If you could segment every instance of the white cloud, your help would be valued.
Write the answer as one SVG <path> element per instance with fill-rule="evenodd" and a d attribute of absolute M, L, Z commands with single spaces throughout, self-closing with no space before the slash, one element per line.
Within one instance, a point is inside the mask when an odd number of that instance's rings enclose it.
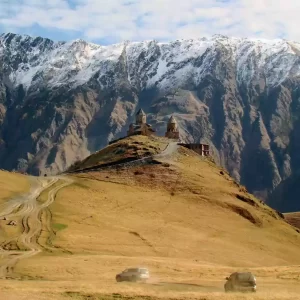
<path fill-rule="evenodd" d="M 232 36 L 252 37 L 257 36 L 268 38 L 276 38 L 280 37 L 300 41 L 300 32 L 298 28 L 298 20 L 300 13 L 300 0 L 294 0 L 174 0 L 0 0 L 0 23 L 5 29 L 14 28 L 19 32 L 24 32 L 36 24 L 48 30 L 52 28 L 64 31 L 73 30 L 81 32 L 84 37 L 93 41 L 103 39 L 111 41 L 157 39 L 169 40 L 180 38 L 195 38 L 219 33 Z"/>

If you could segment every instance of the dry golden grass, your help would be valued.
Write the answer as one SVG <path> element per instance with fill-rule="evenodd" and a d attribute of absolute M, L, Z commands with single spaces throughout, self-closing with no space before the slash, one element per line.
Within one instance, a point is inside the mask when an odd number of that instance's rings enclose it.
<path fill-rule="evenodd" d="M 29 191 L 30 186 L 29 179 L 27 176 L 16 173 L 12 173 L 4 171 L 0 171 L 0 191 L 1 189 L 0 198 L 0 204 L 10 198 Z"/>
<path fill-rule="evenodd" d="M 0 294 L 7 299 L 25 299 L 25 295 L 31 299 L 166 299 L 219 299 L 226 300 L 247 299 L 259 300 L 299 299 L 300 289 L 300 258 L 299 254 L 300 242 L 300 235 L 271 209 L 254 198 L 211 162 L 203 159 L 186 149 L 181 149 L 179 154 L 175 155 L 172 164 L 153 165 L 116 171 L 95 172 L 74 177 L 75 183 L 58 193 L 55 203 L 51 206 L 52 220 L 56 235 L 52 242 L 57 251 L 48 252 L 20 262 L 15 270 L 24 281 L 0 281 Z M 223 292 L 224 278 L 233 271 L 251 270 L 258 278 L 258 293 L 254 295 L 227 294 Z M 148 267 L 151 273 L 151 279 L 148 284 L 128 283 L 115 283 L 115 274 L 130 266 L 141 266 Z"/>
<path fill-rule="evenodd" d="M 0 171 L 0 214 L 2 209 L 2 205 L 11 198 L 16 197 L 25 193 L 29 192 L 30 186 L 30 182 L 29 177 L 16 173 L 12 173 L 5 171 Z M 15 236 L 19 233 L 19 227 L 7 226 L 7 221 L 0 220 L 0 244 L 5 240 L 9 238 L 13 238 Z"/>

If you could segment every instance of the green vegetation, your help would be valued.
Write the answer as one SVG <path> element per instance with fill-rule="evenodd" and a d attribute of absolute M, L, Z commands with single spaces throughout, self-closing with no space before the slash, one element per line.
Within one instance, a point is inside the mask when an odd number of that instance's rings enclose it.
<path fill-rule="evenodd" d="M 58 223 L 57 223 L 53 224 L 53 226 L 54 230 L 59 231 L 66 229 L 68 226 L 69 225 Z"/>

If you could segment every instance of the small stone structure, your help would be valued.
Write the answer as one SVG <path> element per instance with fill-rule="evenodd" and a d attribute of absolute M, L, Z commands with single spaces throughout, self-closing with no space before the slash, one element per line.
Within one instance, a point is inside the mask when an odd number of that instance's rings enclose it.
<path fill-rule="evenodd" d="M 170 139 L 179 139 L 178 123 L 174 117 L 175 116 L 171 116 L 168 122 L 167 126 L 167 130 L 165 134 L 165 138 L 166 137 Z"/>
<path fill-rule="evenodd" d="M 202 156 L 208 156 L 210 155 L 210 151 L 209 146 L 208 144 L 201 144 L 203 143 L 195 144 L 197 143 L 191 144 L 185 144 L 181 143 L 178 145 L 180 145 L 192 150 Z"/>
<path fill-rule="evenodd" d="M 146 123 L 146 116 L 145 112 L 141 109 L 136 113 L 136 122 L 131 124 L 130 123 L 129 129 L 127 132 L 127 136 L 136 135 L 143 135 L 147 136 L 152 135 L 155 131 L 151 126 L 151 125 Z"/>

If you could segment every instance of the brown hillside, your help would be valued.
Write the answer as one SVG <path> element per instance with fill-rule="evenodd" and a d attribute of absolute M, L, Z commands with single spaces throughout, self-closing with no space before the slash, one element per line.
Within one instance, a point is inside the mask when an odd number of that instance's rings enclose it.
<path fill-rule="evenodd" d="M 107 235 L 107 242 L 98 244 L 98 240 L 91 236 L 95 243 L 96 251 L 103 251 L 108 254 L 114 253 L 120 255 L 154 255 L 185 258 L 192 256 L 202 261 L 206 261 L 228 265 L 243 265 L 252 266 L 280 264 L 285 264 L 295 260 L 300 262 L 298 255 L 298 246 L 300 246 L 300 235 L 282 219 L 279 214 L 246 192 L 244 188 L 235 183 L 230 177 L 211 162 L 201 158 L 189 150 L 181 148 L 172 165 L 165 163 L 112 171 L 93 172 L 76 176 L 75 184 L 61 192 L 60 196 L 64 201 L 58 201 L 55 205 L 61 204 L 53 211 L 60 214 L 65 211 L 71 211 L 71 216 L 61 215 L 65 222 L 73 224 L 72 215 L 78 220 L 88 218 L 90 226 L 100 223 L 105 224 L 103 232 L 99 233 L 103 240 L 103 234 Z M 80 217 L 76 216 L 77 207 L 82 205 L 91 206 L 91 211 L 80 212 Z M 84 246 L 94 242 L 85 237 Z M 70 229 L 61 234 L 67 234 L 71 233 Z M 135 242 L 140 239 L 139 248 Z M 71 208 L 68 204 L 67 199 L 70 199 Z M 289 248 L 282 251 L 283 246 Z M 76 251 L 76 245 L 72 251 Z"/>
<path fill-rule="evenodd" d="M 296 212 L 294 213 L 288 213 L 284 214 L 286 221 L 289 223 L 293 226 L 299 229 L 300 229 L 300 212 Z"/>
<path fill-rule="evenodd" d="M 149 299 L 178 299 L 267 300 L 298 299 L 299 292 L 300 234 L 282 219 L 281 215 L 259 201 L 231 179 L 229 175 L 210 161 L 185 148 L 181 148 L 170 157 L 165 158 L 159 163 L 127 168 L 85 173 L 72 176 L 74 183 L 59 191 L 47 214 L 50 219 L 53 232 L 49 233 L 45 227 L 37 243 L 44 246 L 43 252 L 33 257 L 20 261 L 14 270 L 16 278 L 23 279 L 18 281 L 8 280 L 0 282 L 0 292 L 4 298 L 13 295 L 18 299 L 30 298 L 35 300 L 46 299 Z M 256 295 L 224 294 L 223 287 L 225 277 L 231 272 L 249 270 L 257 276 L 259 290 Z M 152 276 L 148 284 L 115 283 L 115 274 L 130 266 L 143 266 L 149 268 Z M 47 190 L 40 196 L 39 200 L 42 204 L 47 197 Z M 101 164 L 102 160 L 96 160 L 96 164 Z"/>

